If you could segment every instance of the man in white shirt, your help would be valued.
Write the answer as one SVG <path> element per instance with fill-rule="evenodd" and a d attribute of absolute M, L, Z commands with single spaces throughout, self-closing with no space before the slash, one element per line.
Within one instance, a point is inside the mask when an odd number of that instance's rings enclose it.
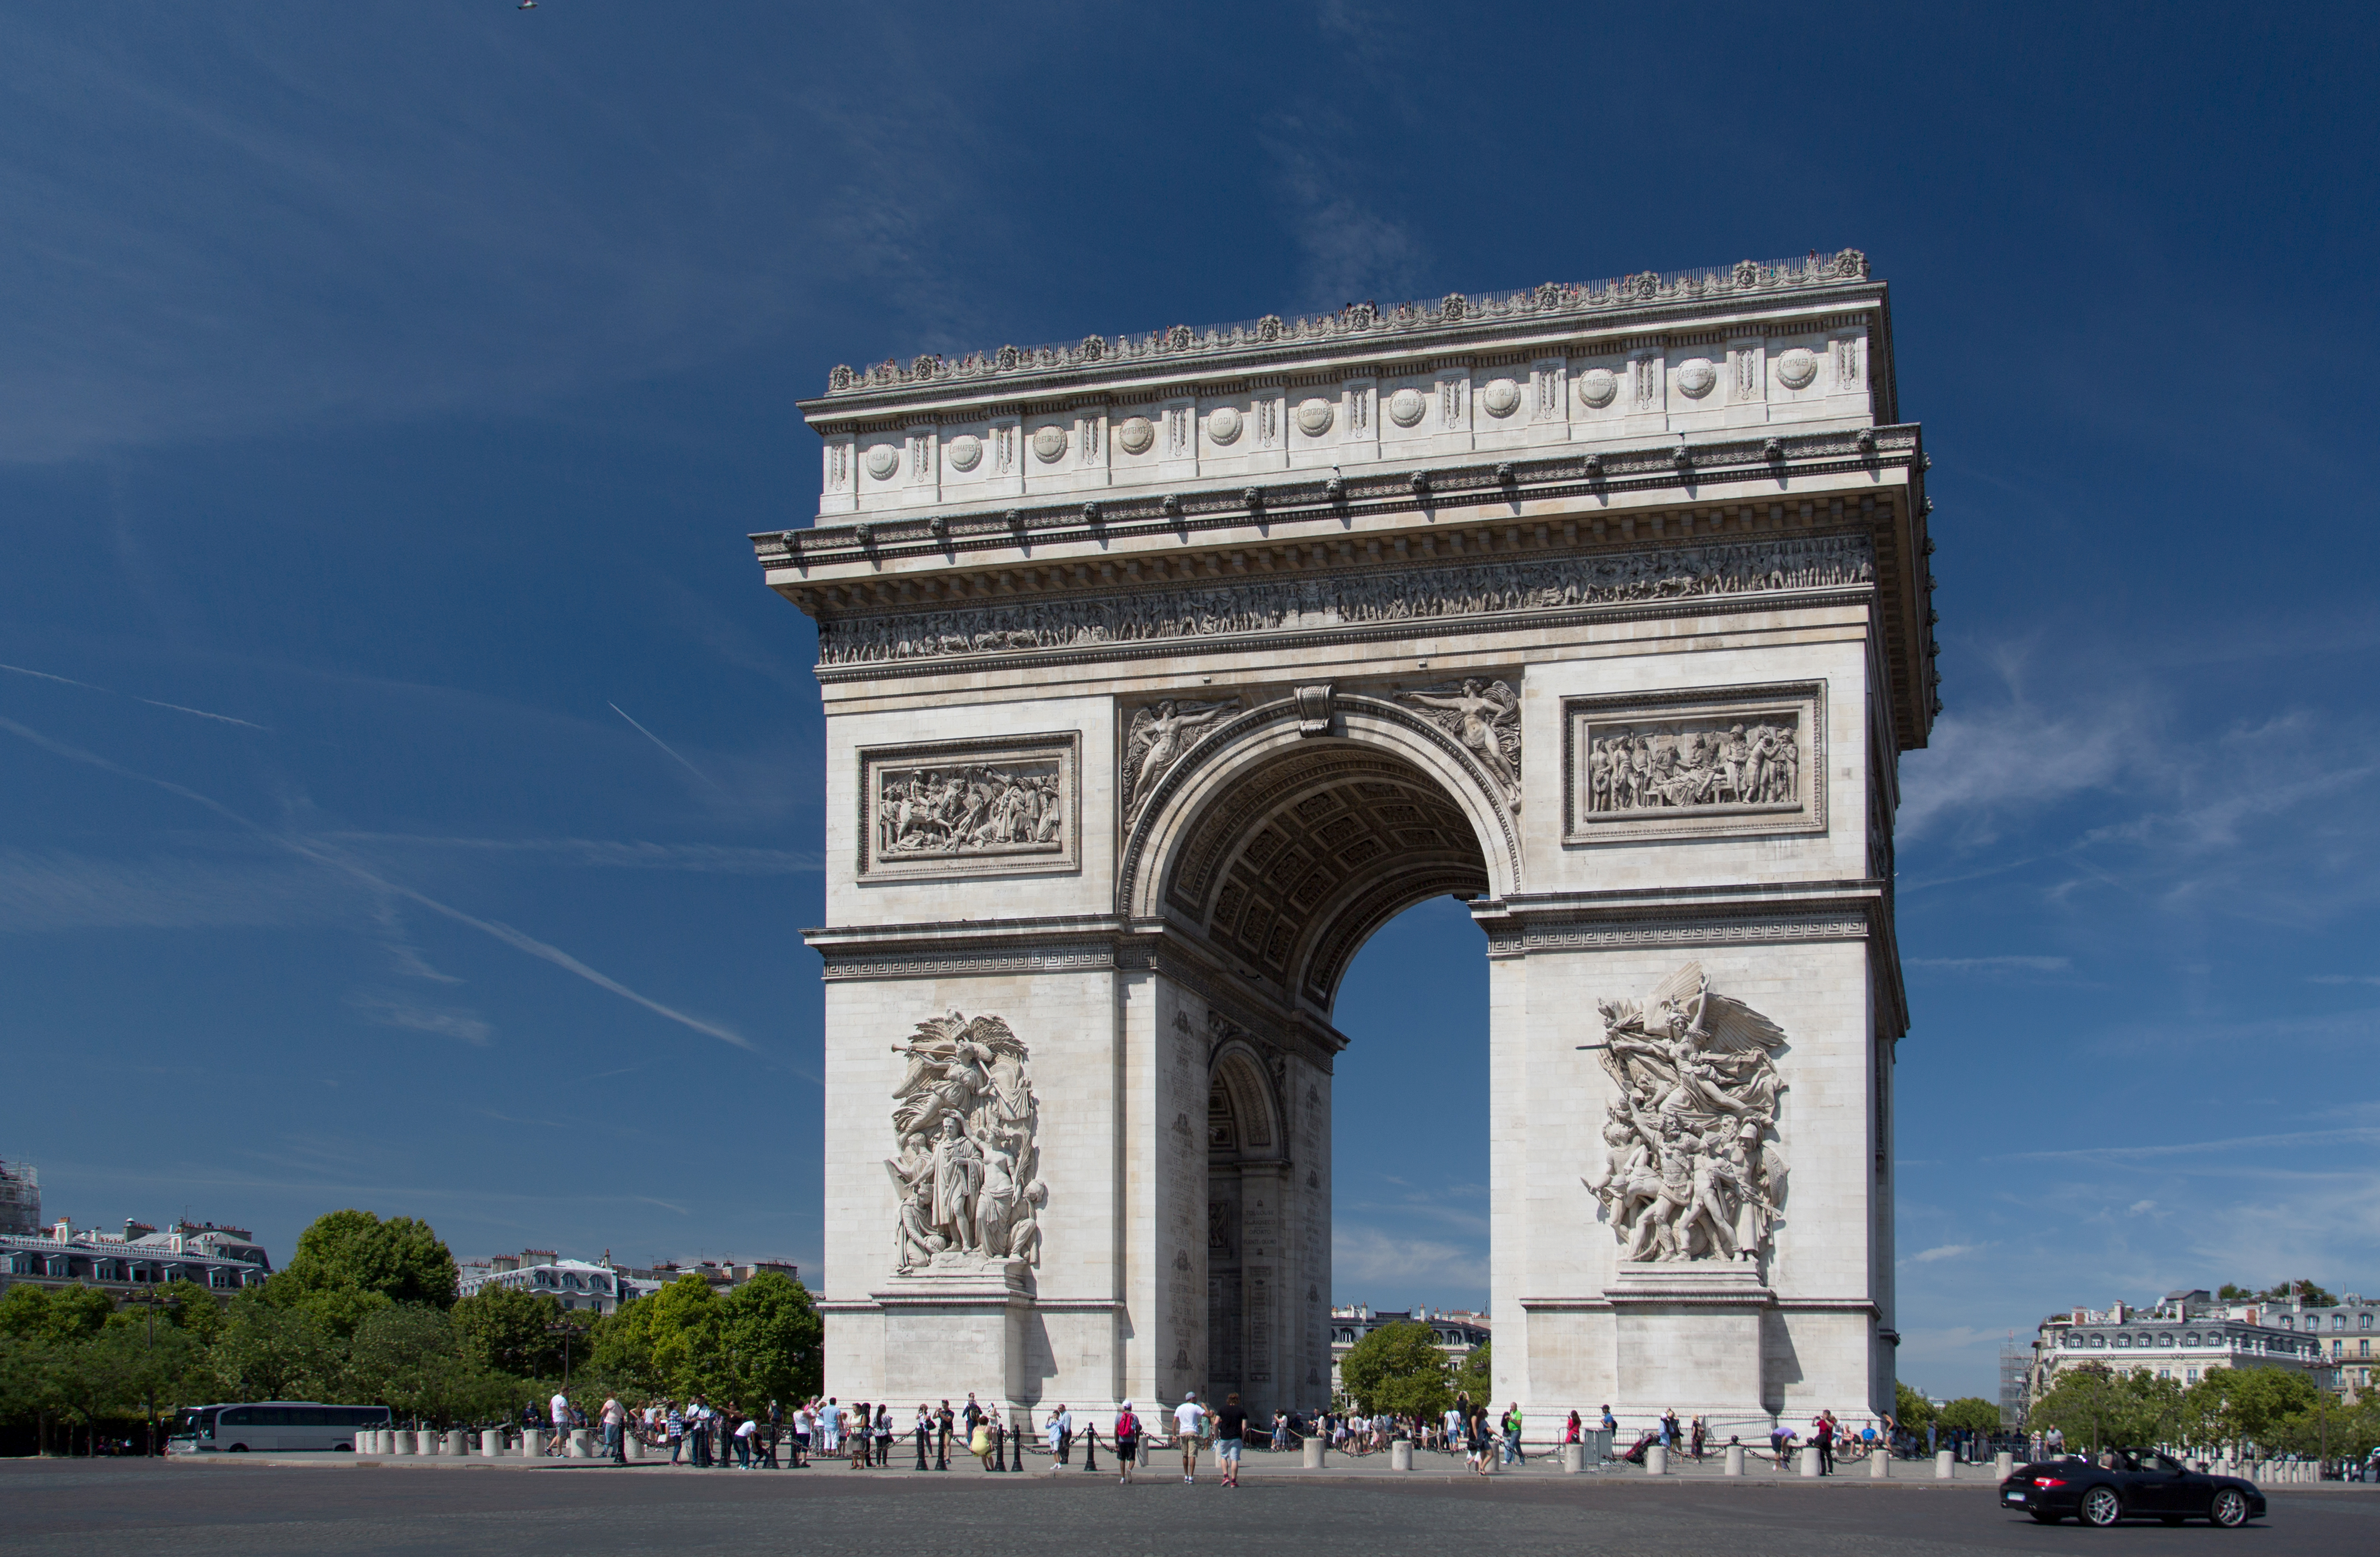
<path fill-rule="evenodd" d="M 549 1401 L 549 1410 L 554 1441 L 548 1452 L 558 1455 L 566 1454 L 571 1423 L 571 1407 L 567 1395 L 558 1390 Z"/>
<path fill-rule="evenodd" d="M 625 1440 L 627 1413 L 615 1395 L 608 1395 L 601 1409 L 601 1417 L 605 1450 L 615 1464 L 625 1464 Z"/>
<path fill-rule="evenodd" d="M 1185 1484 L 1196 1484 L 1196 1467 L 1206 1415 L 1204 1407 L 1199 1405 L 1195 1392 L 1186 1392 L 1184 1402 L 1174 1409 L 1178 1440 L 1182 1449 Z"/>

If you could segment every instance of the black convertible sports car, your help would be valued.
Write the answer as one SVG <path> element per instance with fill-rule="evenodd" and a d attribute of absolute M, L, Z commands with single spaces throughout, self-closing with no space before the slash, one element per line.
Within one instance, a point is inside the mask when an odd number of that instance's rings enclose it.
<path fill-rule="evenodd" d="M 2119 1449 L 2102 1451 L 2095 1459 L 2078 1456 L 2021 1466 L 2001 1484 L 2001 1505 L 2026 1513 L 2038 1522 L 2051 1524 L 2070 1516 L 2092 1526 L 2110 1526 L 2125 1519 L 2155 1518 L 2173 1526 L 2191 1518 L 2205 1518 L 2217 1527 L 2235 1527 L 2266 1513 L 2264 1495 L 2250 1480 L 2193 1470 L 2158 1452 Z"/>

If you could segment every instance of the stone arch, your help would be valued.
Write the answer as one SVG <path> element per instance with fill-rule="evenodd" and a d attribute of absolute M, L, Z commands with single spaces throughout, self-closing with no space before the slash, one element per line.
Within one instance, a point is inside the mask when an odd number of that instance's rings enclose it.
<path fill-rule="evenodd" d="M 1385 699 L 1345 694 L 1331 699 L 1327 723 L 1296 697 L 1259 706 L 1221 724 L 1160 781 L 1128 833 L 1119 872 L 1118 909 L 1138 922 L 1160 919 L 1191 931 L 1296 1003 L 1329 1013 L 1348 964 L 1370 934 L 1398 913 L 1434 895 L 1504 897 L 1521 885 L 1522 857 L 1514 820 L 1497 784 L 1454 739 L 1427 719 Z"/>
<path fill-rule="evenodd" d="M 1221 1159 L 1259 1161 L 1279 1159 L 1285 1152 L 1284 1115 L 1265 1057 L 1245 1038 L 1231 1037 L 1215 1046 L 1209 1064 L 1210 1091 L 1208 1143 L 1210 1162 Z M 1217 1126 L 1228 1118 L 1229 1138 L 1218 1137 Z"/>

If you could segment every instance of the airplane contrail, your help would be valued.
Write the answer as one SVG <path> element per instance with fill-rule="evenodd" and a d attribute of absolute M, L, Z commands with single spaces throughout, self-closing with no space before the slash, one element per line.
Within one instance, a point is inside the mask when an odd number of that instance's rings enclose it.
<path fill-rule="evenodd" d="M 683 1026 L 757 1053 L 757 1046 L 735 1031 L 674 1009 L 625 986 L 565 952 L 499 921 L 484 920 L 383 877 L 337 854 L 271 830 L 208 797 L 172 781 L 142 773 L 0 716 L 0 728 L 65 759 L 152 785 L 189 800 L 281 848 L 407 900 L 549 963 Z"/>
<path fill-rule="evenodd" d="M 183 712 L 208 719 L 268 733 L 267 727 L 241 719 L 118 691 L 72 678 L 0 663 L 0 670 L 128 699 L 152 706 Z"/>
<path fill-rule="evenodd" d="M 689 761 L 614 703 L 606 702 L 611 708 L 653 744 L 715 790 L 725 793 L 716 783 Z"/>

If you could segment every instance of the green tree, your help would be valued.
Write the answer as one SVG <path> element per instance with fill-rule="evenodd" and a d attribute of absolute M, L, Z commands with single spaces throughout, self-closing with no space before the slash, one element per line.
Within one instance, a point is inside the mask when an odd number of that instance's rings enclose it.
<path fill-rule="evenodd" d="M 273 1302 L 262 1288 L 241 1293 L 228 1306 L 213 1349 L 215 1365 L 233 1399 L 306 1399 L 332 1389 L 341 1366 L 336 1340 L 312 1308 Z"/>
<path fill-rule="evenodd" d="M 1364 1336 L 1342 1358 L 1340 1374 L 1346 1390 L 1363 1413 L 1386 1412 L 1401 1416 L 1441 1414 L 1453 1401 L 1449 1356 L 1436 1345 L 1435 1332 L 1427 1323 L 1410 1321 L 1379 1326 Z"/>
<path fill-rule="evenodd" d="M 371 1212 L 350 1209 L 324 1214 L 300 1234 L 293 1257 L 273 1283 L 293 1295 L 346 1293 L 377 1295 L 395 1303 L 425 1303 L 445 1308 L 455 1303 L 458 1275 L 452 1254 L 428 1223 L 403 1215 L 383 1221 Z"/>
<path fill-rule="evenodd" d="M 2338 1305 L 2337 1297 L 2318 1283 L 2310 1280 L 2301 1279 L 2278 1283 L 2256 1295 L 2257 1299 L 2282 1302 L 2297 1299 L 2311 1307 L 2332 1307 Z"/>
<path fill-rule="evenodd" d="M 1935 1409 L 1927 1398 L 1906 1383 L 1896 1381 L 1895 1417 L 1903 1429 L 1922 1436 L 1927 1427 L 1935 1421 Z"/>
<path fill-rule="evenodd" d="M 102 1289 L 79 1283 L 55 1288 L 22 1283 L 11 1286 L 0 1300 L 0 1333 L 62 1345 L 88 1339 L 100 1333 L 115 1310 L 115 1303 Z"/>
<path fill-rule="evenodd" d="M 2225 1283 L 2217 1290 L 2216 1295 L 2222 1302 L 2251 1300 L 2255 1295 L 2247 1288 L 2235 1283 Z"/>
<path fill-rule="evenodd" d="M 2001 1425 L 2000 1410 L 1997 1403 L 1978 1397 L 1961 1397 L 1947 1404 L 1938 1414 L 1938 1421 L 1944 1429 L 1985 1432 L 1997 1432 Z"/>
<path fill-rule="evenodd" d="M 2070 1446 L 2144 1445 L 2181 1439 L 2193 1414 L 2182 1387 L 2171 1379 L 2160 1379 L 2134 1369 L 2117 1374 L 2099 1363 L 2087 1363 L 2064 1371 L 2051 1390 L 2034 1404 L 2028 1424 L 2035 1429 L 2060 1429 Z"/>
<path fill-rule="evenodd" d="M 774 1400 L 789 1405 L 820 1391 L 822 1379 L 822 1324 L 805 1286 L 777 1272 L 763 1271 L 732 1291 L 720 1303 L 719 1342 L 725 1351 L 725 1372 L 734 1399 L 749 1407 Z"/>
<path fill-rule="evenodd" d="M 424 1304 L 397 1304 L 366 1317 L 348 1344 L 342 1397 L 357 1403 L 387 1405 L 399 1418 L 442 1427 L 503 1414 L 521 1392 L 516 1380 L 473 1362 L 450 1311 Z"/>
<path fill-rule="evenodd" d="M 222 1331 L 225 1311 L 210 1288 L 187 1279 L 180 1279 L 155 1288 L 153 1295 L 160 1317 L 210 1346 Z"/>
<path fill-rule="evenodd" d="M 451 1311 L 466 1356 L 480 1368 L 526 1379 L 558 1378 L 564 1368 L 561 1339 L 552 1329 L 565 1317 L 553 1296 L 491 1283 L 459 1301 Z M 582 1348 L 577 1355 L 583 1361 L 588 1353 Z"/>
<path fill-rule="evenodd" d="M 1464 1356 L 1455 1369 L 1450 1385 L 1458 1394 L 1466 1395 L 1472 1403 L 1486 1404 L 1491 1403 L 1493 1392 L 1493 1372 L 1490 1343 L 1483 1343 Z"/>
<path fill-rule="evenodd" d="M 650 1296 L 636 1298 L 599 1322 L 589 1339 L 595 1360 L 606 1379 L 635 1393 L 700 1393 L 715 1397 L 731 1386 L 725 1366 L 721 1300 L 708 1280 L 689 1272 Z"/>

